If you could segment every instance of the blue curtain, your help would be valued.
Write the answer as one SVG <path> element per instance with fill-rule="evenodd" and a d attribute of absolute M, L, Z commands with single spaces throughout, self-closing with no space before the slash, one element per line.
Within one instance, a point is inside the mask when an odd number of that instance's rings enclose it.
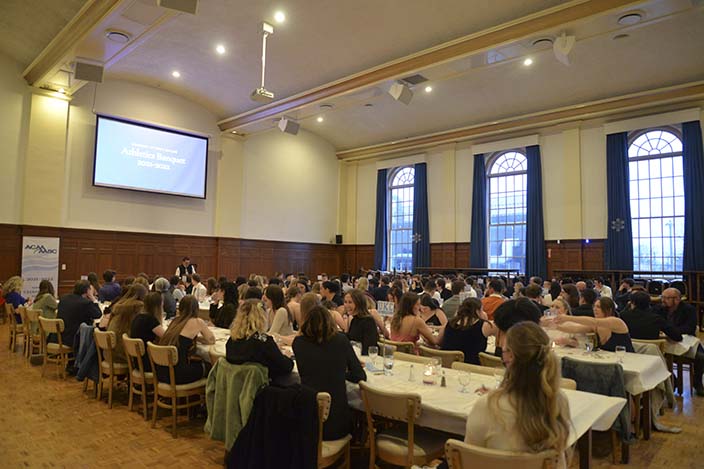
<path fill-rule="evenodd" d="M 607 163 L 606 167 L 607 185 L 608 216 L 607 225 L 608 233 L 605 251 L 605 265 L 607 270 L 633 270 L 633 249 L 632 226 L 630 207 L 628 158 L 628 138 L 626 132 L 607 135 Z"/>
<path fill-rule="evenodd" d="M 378 270 L 386 270 L 387 256 L 387 169 L 382 169 L 378 171 L 377 178 L 376 216 L 375 240 L 374 257 L 374 268 Z"/>
<path fill-rule="evenodd" d="M 413 216 L 413 233 L 412 266 L 414 273 L 418 267 L 430 267 L 429 218 L 428 219 L 427 184 L 427 167 L 426 163 L 419 163 L 414 165 L 414 185 Z"/>
<path fill-rule="evenodd" d="M 542 192 L 541 162 L 540 149 L 538 145 L 526 146 L 527 168 L 527 210 L 525 276 L 538 276 L 542 278 L 547 278 L 546 256 L 544 234 Z"/>
<path fill-rule="evenodd" d="M 473 190 L 470 241 L 470 267 L 475 268 L 487 268 L 488 263 L 487 242 L 487 203 L 486 186 L 487 182 L 485 166 L 485 158 L 483 154 L 476 154 L 474 158 Z"/>
<path fill-rule="evenodd" d="M 682 123 L 683 149 L 683 170 L 685 205 L 684 248 L 683 270 L 688 271 L 704 271 L 704 233 L 702 221 L 704 217 L 704 156 L 701 127 L 699 121 Z"/>

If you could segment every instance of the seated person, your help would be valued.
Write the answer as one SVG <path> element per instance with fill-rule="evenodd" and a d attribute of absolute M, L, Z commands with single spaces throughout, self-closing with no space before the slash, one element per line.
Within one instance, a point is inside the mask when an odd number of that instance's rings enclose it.
<path fill-rule="evenodd" d="M 565 299 L 568 303 L 573 312 L 579 307 L 580 301 L 580 295 L 578 290 L 574 284 L 568 283 L 562 283 L 562 290 L 560 296 Z"/>
<path fill-rule="evenodd" d="M 560 389 L 560 364 L 551 349 L 547 335 L 539 326 L 531 322 L 519 322 L 507 331 L 503 352 L 506 372 L 499 388 L 480 398 L 473 406 L 467 420 L 465 442 L 486 448 L 508 451 L 535 452 L 554 450 L 558 452 L 557 467 L 566 468 L 569 459 L 566 455 L 568 438 L 572 424 L 567 398 Z"/>
<path fill-rule="evenodd" d="M 426 294 L 420 296 L 420 317 L 430 326 L 445 326 L 448 321 L 444 312 L 440 307 L 439 303 L 433 298 Z"/>
<path fill-rule="evenodd" d="M 627 352 L 634 352 L 627 324 L 616 316 L 615 305 L 614 301 L 607 297 L 602 297 L 594 303 L 594 317 L 582 316 L 577 317 L 564 315 L 553 318 L 554 323 L 558 325 L 558 330 L 570 333 L 596 333 L 599 343 L 599 348 L 608 351 L 615 351 L 616 346 L 624 346 Z"/>
<path fill-rule="evenodd" d="M 482 298 L 483 310 L 487 315 L 489 320 L 493 320 L 494 311 L 508 299 L 502 295 L 506 288 L 504 282 L 500 279 L 492 279 L 489 283 L 485 292 L 484 298 Z"/>
<path fill-rule="evenodd" d="M 231 328 L 231 335 L 226 344 L 226 360 L 233 364 L 242 364 L 248 362 L 259 363 L 267 368 L 270 379 L 276 382 L 282 377 L 289 375 L 293 368 L 293 361 L 289 358 L 282 354 L 272 336 L 266 334 L 267 323 L 264 311 L 258 301 L 250 299 L 245 301 L 240 307 Z"/>
<path fill-rule="evenodd" d="M 476 298 L 467 298 L 460 306 L 457 310 L 455 317 L 450 320 L 445 328 L 441 346 L 442 350 L 456 350 L 464 352 L 464 359 L 465 363 L 471 363 L 476 365 L 480 365 L 478 353 L 485 351 L 487 346 L 487 338 L 496 333 L 496 329 L 494 325 L 486 320 L 486 315 L 481 311 L 482 305 L 480 300 Z"/>
<path fill-rule="evenodd" d="M 369 310 L 365 294 L 359 290 L 352 289 L 345 294 L 344 299 L 345 316 L 351 317 L 347 334 L 350 341 L 356 341 L 361 343 L 362 347 L 362 354 L 367 355 L 369 346 L 378 346 L 378 331 L 376 322 Z"/>
<path fill-rule="evenodd" d="M 227 282 L 220 285 L 212 297 L 213 302 L 210 307 L 209 316 L 211 321 L 215 327 L 224 328 L 230 328 L 236 316 L 239 305 L 239 297 L 238 290 L 235 283 Z M 222 301 L 222 305 L 218 304 Z"/>
<path fill-rule="evenodd" d="M 626 324 L 632 338 L 646 340 L 654 340 L 660 338 L 661 331 L 671 340 L 678 342 L 682 340 L 682 335 L 676 327 L 660 315 L 651 309 L 651 302 L 650 295 L 643 291 L 633 291 L 630 295 L 629 307 L 621 312 L 621 318 Z"/>
<path fill-rule="evenodd" d="M 121 288 L 119 284 L 115 280 L 116 272 L 111 270 L 107 270 L 103 272 L 103 277 L 104 283 L 100 288 L 98 293 L 98 297 L 100 302 L 111 302 L 120 296 Z"/>
<path fill-rule="evenodd" d="M 534 302 L 542 312 L 550 308 L 543 304 L 543 294 L 542 287 L 535 283 L 531 283 L 524 289 L 525 297 Z"/>
<path fill-rule="evenodd" d="M 314 389 L 318 392 L 328 392 L 331 396 L 331 404 L 329 416 L 324 425 L 323 432 L 324 441 L 339 439 L 352 432 L 352 413 L 347 400 L 346 380 L 355 383 L 366 379 L 366 375 L 347 337 L 342 333 L 337 332 L 333 318 L 329 311 L 321 306 L 315 306 L 309 311 L 303 311 L 303 323 L 299 334 L 293 342 L 293 351 L 296 358 L 301 383 Z"/>
<path fill-rule="evenodd" d="M 452 296 L 443 302 L 443 309 L 448 319 L 452 319 L 456 313 L 460 305 L 460 293 L 464 291 L 466 285 L 463 280 L 454 280 L 451 284 L 451 290 Z M 477 296 L 473 289 L 470 291 L 474 292 L 474 296 Z"/>
<path fill-rule="evenodd" d="M 101 317 L 101 312 L 95 297 L 96 292 L 88 280 L 78 280 L 74 286 L 73 293 L 62 296 L 59 302 L 58 309 L 57 318 L 64 320 L 64 330 L 61 336 L 63 345 L 74 346 L 74 339 L 81 323 L 91 324 L 97 319 Z"/>
<path fill-rule="evenodd" d="M 21 292 L 23 285 L 23 279 L 18 276 L 13 276 L 8 279 L 3 286 L 3 288 L 5 303 L 10 304 L 16 309 L 27 304 L 31 305 L 33 301 L 22 296 L 20 292 Z M 18 325 L 22 323 L 21 316 L 19 313 L 15 312 L 15 319 Z"/>
<path fill-rule="evenodd" d="M 163 299 L 161 294 L 157 292 L 151 292 L 145 296 L 143 311 L 136 315 L 130 324 L 129 337 L 142 339 L 145 345 L 145 353 L 142 359 L 145 372 L 151 372 L 151 365 L 146 348 L 147 342 L 157 343 L 159 338 L 163 337 L 165 331 L 162 325 L 163 305 Z"/>
<path fill-rule="evenodd" d="M 271 284 L 264 291 L 263 300 L 264 304 L 267 309 L 267 315 L 269 327 L 269 335 L 280 335 L 286 336 L 294 334 L 293 326 L 294 318 L 291 312 L 286 305 L 284 294 L 282 289 L 279 285 Z"/>
<path fill-rule="evenodd" d="M 195 347 L 196 341 L 207 344 L 215 344 L 215 338 L 205 322 L 198 317 L 199 304 L 197 299 L 192 295 L 187 295 L 180 301 L 177 315 L 172 321 L 164 335 L 160 341 L 159 345 L 174 345 L 178 351 L 178 363 L 174 367 L 174 371 L 176 384 L 185 384 L 197 381 L 202 378 L 207 376 L 208 369 L 206 363 L 200 360 L 191 360 L 190 356 Z M 169 367 L 157 366 L 156 372 L 159 382 L 170 383 Z"/>
<path fill-rule="evenodd" d="M 45 318 L 52 319 L 56 318 L 58 306 L 58 302 L 55 297 L 55 293 L 53 285 L 50 281 L 45 279 L 40 282 L 39 286 L 39 290 L 33 302 L 32 308 L 41 311 L 40 315 Z"/>
<path fill-rule="evenodd" d="M 503 303 L 496 309 L 495 313 L 494 322 L 496 326 L 496 346 L 495 355 L 501 357 L 502 355 L 502 348 L 505 342 L 507 331 L 514 325 L 520 322 L 527 321 L 533 322 L 539 325 L 541 318 L 541 312 L 535 303 L 524 297 L 514 300 L 509 300 Z"/>
<path fill-rule="evenodd" d="M 320 291 L 322 299 L 326 299 L 334 303 L 337 308 L 343 305 L 344 301 L 340 293 L 340 286 L 337 282 L 329 281 L 324 281 L 321 285 Z"/>
<path fill-rule="evenodd" d="M 162 297 L 163 305 L 163 310 L 166 315 L 166 318 L 171 318 L 175 316 L 177 307 L 176 301 L 171 291 L 171 286 L 170 281 L 163 277 L 158 277 L 155 281 L 153 285 L 153 290 L 157 292 L 161 293 Z"/>
<path fill-rule="evenodd" d="M 579 299 L 579 305 L 571 310 L 571 316 L 585 316 L 594 317 L 594 304 L 598 296 L 595 290 L 586 288 L 580 292 Z"/>
<path fill-rule="evenodd" d="M 420 300 L 417 294 L 413 293 L 405 293 L 401 298 L 399 308 L 394 314 L 391 321 L 390 340 L 402 342 L 413 342 L 416 346 L 421 334 L 427 343 L 433 345 L 440 345 L 442 338 L 442 328 L 440 336 L 434 336 L 432 331 L 420 316 Z"/>
<path fill-rule="evenodd" d="M 134 297 L 123 299 L 111 306 L 110 320 L 107 326 L 107 331 L 114 332 L 116 341 L 112 354 L 114 362 L 126 363 L 127 359 L 122 338 L 123 334 L 131 332 L 131 326 L 133 319 L 144 310 L 144 299 L 147 295 L 147 290 L 141 284 L 136 284 L 131 287 L 135 293 Z"/>

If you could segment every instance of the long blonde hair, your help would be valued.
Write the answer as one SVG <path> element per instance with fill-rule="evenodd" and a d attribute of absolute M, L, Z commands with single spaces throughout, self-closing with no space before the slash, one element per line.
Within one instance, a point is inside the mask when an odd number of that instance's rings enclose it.
<path fill-rule="evenodd" d="M 559 452 L 566 450 L 570 427 L 570 415 L 567 399 L 560 391 L 560 381 L 559 362 L 550 347 L 548 337 L 541 327 L 531 322 L 521 322 L 511 327 L 506 334 L 506 350 L 513 352 L 514 360 L 506 370 L 503 381 L 499 388 L 488 396 L 489 407 L 495 417 L 500 418 L 498 400 L 505 395 L 516 409 L 516 427 L 527 445 L 535 452 L 553 449 Z"/>
<path fill-rule="evenodd" d="M 250 299 L 244 301 L 239 308 L 231 328 L 231 337 L 233 340 L 246 339 L 256 333 L 264 333 L 267 327 L 267 323 L 264 310 L 261 306 L 260 301 L 255 299 Z"/>

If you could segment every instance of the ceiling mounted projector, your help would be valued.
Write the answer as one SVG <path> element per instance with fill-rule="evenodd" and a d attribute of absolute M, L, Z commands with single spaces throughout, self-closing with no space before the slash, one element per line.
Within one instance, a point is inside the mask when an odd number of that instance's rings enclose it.
<path fill-rule="evenodd" d="M 273 34 L 274 30 L 273 26 L 265 22 L 261 22 L 262 44 L 262 60 L 261 83 L 260 87 L 257 88 L 251 93 L 250 98 L 254 101 L 265 103 L 271 102 L 274 98 L 274 93 L 266 89 L 265 84 L 266 54 L 266 47 L 267 37 Z"/>
<path fill-rule="evenodd" d="M 408 105 L 413 97 L 413 92 L 410 87 L 404 84 L 399 82 L 395 82 L 390 86 L 389 94 L 396 100 Z"/>
<path fill-rule="evenodd" d="M 570 65 L 570 60 L 569 55 L 575 44 L 576 40 L 575 36 L 568 36 L 563 33 L 560 37 L 556 38 L 553 44 L 553 51 L 556 59 L 565 65 Z"/>
<path fill-rule="evenodd" d="M 288 117 L 282 117 L 277 124 L 279 128 L 282 132 L 287 133 L 293 135 L 297 135 L 300 127 L 300 124 Z"/>

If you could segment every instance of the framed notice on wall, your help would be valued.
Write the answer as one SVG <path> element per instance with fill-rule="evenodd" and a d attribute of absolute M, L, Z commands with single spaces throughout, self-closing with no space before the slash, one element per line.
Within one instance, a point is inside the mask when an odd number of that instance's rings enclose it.
<path fill-rule="evenodd" d="M 34 237 L 28 236 L 23 238 L 22 247 L 22 272 L 23 284 L 22 295 L 27 298 L 34 298 L 39 290 L 39 283 L 45 279 L 51 281 L 56 292 L 58 288 L 59 258 L 59 238 L 47 237 Z"/>

